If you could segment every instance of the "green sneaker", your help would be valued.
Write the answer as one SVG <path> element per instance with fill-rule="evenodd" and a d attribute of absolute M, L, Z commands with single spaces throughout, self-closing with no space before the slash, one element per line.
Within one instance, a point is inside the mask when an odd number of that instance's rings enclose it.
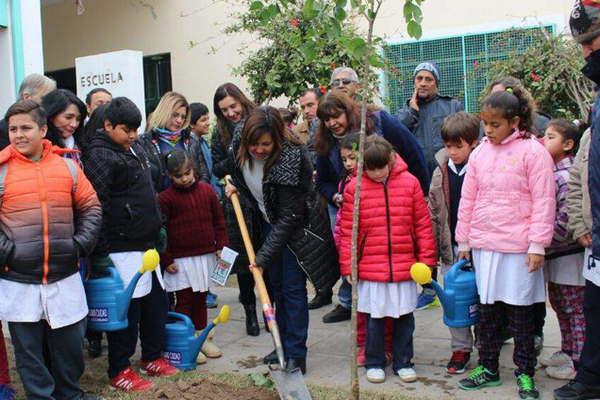
<path fill-rule="evenodd" d="M 539 393 L 535 385 L 533 377 L 523 373 L 517 376 L 517 382 L 519 390 L 519 398 L 525 400 L 532 400 L 539 399 Z"/>
<path fill-rule="evenodd" d="M 463 390 L 477 390 L 486 387 L 491 387 L 498 386 L 502 384 L 498 372 L 492 372 L 485 368 L 481 364 L 469 373 L 468 377 L 459 381 L 458 386 Z"/>

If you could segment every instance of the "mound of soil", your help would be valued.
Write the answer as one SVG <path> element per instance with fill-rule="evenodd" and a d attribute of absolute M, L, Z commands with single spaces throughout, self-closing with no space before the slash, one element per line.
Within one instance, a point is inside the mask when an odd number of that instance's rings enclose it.
<path fill-rule="evenodd" d="M 259 387 L 237 388 L 224 384 L 212 382 L 202 378 L 197 379 L 172 381 L 165 382 L 144 397 L 152 399 L 176 399 L 195 400 L 199 399 L 208 400 L 275 400 L 280 399 L 275 391 Z"/>

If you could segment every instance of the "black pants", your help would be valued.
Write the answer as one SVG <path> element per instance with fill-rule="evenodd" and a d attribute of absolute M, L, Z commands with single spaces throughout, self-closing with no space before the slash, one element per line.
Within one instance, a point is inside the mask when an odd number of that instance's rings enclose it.
<path fill-rule="evenodd" d="M 591 282 L 586 280 L 586 284 L 584 298 L 584 313 L 586 320 L 586 332 L 584 345 L 579 364 L 576 381 L 589 385 L 596 386 L 600 385 L 600 287 Z"/>
<path fill-rule="evenodd" d="M 149 294 L 140 298 L 132 299 L 128 311 L 128 327 L 122 330 L 107 332 L 108 346 L 108 359 L 109 363 L 108 374 L 111 379 L 115 377 L 120 372 L 130 366 L 130 359 L 135 352 L 139 332 L 141 342 L 142 356 L 142 361 L 153 361 L 162 357 L 165 341 L 165 326 L 168 309 L 168 299 L 165 291 L 160 285 L 155 273 L 152 273 L 152 288 Z"/>
<path fill-rule="evenodd" d="M 9 328 L 14 348 L 17 368 L 26 393 L 29 400 L 55 399 L 57 400 L 78 399 L 83 395 L 79 385 L 79 380 L 84 370 L 84 363 L 82 345 L 85 332 L 86 320 L 85 318 L 78 322 L 58 329 L 51 329 L 46 321 L 42 321 L 31 323 L 9 322 Z"/>
<path fill-rule="evenodd" d="M 398 371 L 399 369 L 412 367 L 413 349 L 413 335 L 415 327 L 414 315 L 412 313 L 403 315 L 398 318 L 393 318 L 393 367 L 394 371 Z M 367 328 L 367 335 L 365 351 L 366 361 L 365 366 L 367 369 L 372 368 L 385 368 L 386 363 L 384 345 L 384 334 L 385 318 L 371 318 L 369 314 L 366 314 Z"/>
<path fill-rule="evenodd" d="M 238 265 L 236 275 L 237 273 L 238 284 L 240 293 L 239 298 L 240 303 L 244 305 L 256 305 L 256 296 L 254 290 L 255 286 L 255 282 L 252 274 L 249 270 L 247 265 L 242 266 Z M 274 301 L 272 285 L 271 286 L 269 275 L 269 270 L 264 270 L 263 277 L 267 291 L 271 300 Z"/>

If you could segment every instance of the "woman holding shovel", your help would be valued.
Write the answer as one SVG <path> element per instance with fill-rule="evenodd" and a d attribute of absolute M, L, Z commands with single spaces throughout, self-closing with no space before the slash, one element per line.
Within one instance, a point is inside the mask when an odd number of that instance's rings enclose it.
<path fill-rule="evenodd" d="M 231 182 L 227 182 L 225 193 L 229 198 L 235 191 L 245 195 L 252 203 L 251 215 L 244 215 L 256 252 L 255 263 L 249 267 L 268 269 L 276 306 L 276 319 L 281 335 L 287 371 L 291 371 L 299 367 L 304 374 L 306 367 L 308 324 L 308 311 L 306 281 L 307 276 L 317 289 L 330 285 L 337 280 L 339 273 L 336 253 L 325 210 L 320 207 L 311 179 L 312 168 L 304 147 L 290 142 L 291 137 L 278 111 L 271 107 L 258 107 L 249 114 L 240 137 L 234 137 L 229 157 Z M 267 363 L 278 363 L 277 355 L 273 352 L 264 358 Z"/>

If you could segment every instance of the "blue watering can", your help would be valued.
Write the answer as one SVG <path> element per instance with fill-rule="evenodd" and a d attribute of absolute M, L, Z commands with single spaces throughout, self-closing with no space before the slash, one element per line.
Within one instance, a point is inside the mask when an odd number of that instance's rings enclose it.
<path fill-rule="evenodd" d="M 444 277 L 444 288 L 431 278 L 431 269 L 426 265 L 422 263 L 415 263 L 411 268 L 410 273 L 413 280 L 422 285 L 431 283 L 437 294 L 443 307 L 444 313 L 443 319 L 445 324 L 450 327 L 456 328 L 467 327 L 475 324 L 478 320 L 479 315 L 478 310 L 479 298 L 476 283 L 475 273 L 472 267 L 467 267 L 468 260 L 460 260 L 451 267 Z"/>
<path fill-rule="evenodd" d="M 96 279 L 88 279 L 84 284 L 89 309 L 88 318 L 88 328 L 97 331 L 112 331 L 124 329 L 128 326 L 128 318 L 127 314 L 131 298 L 138 282 L 143 273 L 154 270 L 158 265 L 160 259 L 157 250 L 152 249 L 145 252 L 142 259 L 142 266 L 132 279 L 127 287 L 125 288 L 122 280 L 115 268 L 108 268 L 109 274 L 108 276 Z"/>
<path fill-rule="evenodd" d="M 208 336 L 211 330 L 219 323 L 226 323 L 229 319 L 230 313 L 230 309 L 228 305 L 224 305 L 221 309 L 217 317 L 204 328 L 197 337 L 195 334 L 195 329 L 193 323 L 189 317 L 180 313 L 168 312 L 168 319 L 174 322 L 168 322 L 165 327 L 166 340 L 165 346 L 164 357 L 175 367 L 182 370 L 192 370 L 196 368 L 196 360 L 201 348 Z"/>

